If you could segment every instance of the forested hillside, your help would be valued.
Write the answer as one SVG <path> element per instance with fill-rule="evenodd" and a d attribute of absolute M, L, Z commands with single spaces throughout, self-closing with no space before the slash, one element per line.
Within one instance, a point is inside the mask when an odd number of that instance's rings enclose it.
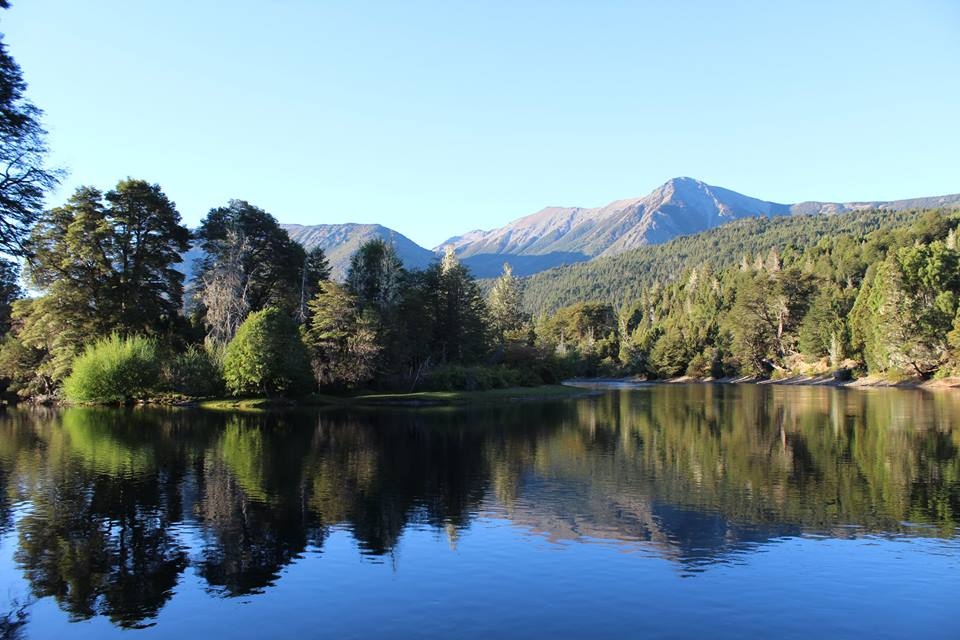
<path fill-rule="evenodd" d="M 530 276 L 524 280 L 524 307 L 536 315 L 581 301 L 604 301 L 618 307 L 637 298 L 652 285 L 670 283 L 691 267 L 707 265 L 719 270 L 740 263 L 745 256 L 764 254 L 774 249 L 786 254 L 815 245 L 826 237 L 844 235 L 855 241 L 878 229 L 900 227 L 916 221 L 925 212 L 915 209 L 898 211 L 871 210 L 833 215 L 802 215 L 786 217 L 741 219 L 702 233 L 676 238 L 666 243 L 638 248 L 615 256 L 598 258 L 586 263 L 563 266 Z"/>
<path fill-rule="evenodd" d="M 889 213 L 877 212 L 846 217 L 743 222 L 710 234 L 681 239 L 650 251 L 590 265 L 555 271 L 552 279 L 533 277 L 528 295 L 551 313 L 540 313 L 536 322 L 536 337 L 565 357 L 574 356 L 584 370 L 612 375 L 625 371 L 650 377 L 815 374 L 833 370 L 844 376 L 852 369 L 894 378 L 956 375 L 960 346 L 960 252 L 957 240 L 958 213 L 941 210 Z M 568 300 L 575 303 L 554 309 Z"/>

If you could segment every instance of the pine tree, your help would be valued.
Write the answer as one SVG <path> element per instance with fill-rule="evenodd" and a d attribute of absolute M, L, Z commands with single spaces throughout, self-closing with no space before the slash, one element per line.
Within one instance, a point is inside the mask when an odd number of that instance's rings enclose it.
<path fill-rule="evenodd" d="M 301 323 L 306 322 L 309 314 L 308 303 L 317 292 L 321 282 L 329 279 L 331 272 L 330 264 L 323 249 L 317 245 L 305 253 L 303 264 L 301 268 L 299 289 L 300 297 L 297 313 L 297 320 Z"/>
<path fill-rule="evenodd" d="M 371 312 L 360 309 L 357 299 L 343 287 L 330 281 L 321 281 L 316 296 L 309 301 L 310 319 L 304 334 L 305 341 L 311 352 L 311 360 L 315 376 L 321 385 L 330 386 L 353 387 L 370 381 L 374 376 L 381 348 L 377 338 L 377 330 Z"/>
<path fill-rule="evenodd" d="M 495 282 L 489 294 L 488 303 L 490 313 L 491 327 L 496 338 L 501 342 L 518 337 L 528 319 L 522 308 L 522 292 L 519 280 L 515 277 L 509 264 L 504 264 L 503 273 Z"/>
<path fill-rule="evenodd" d="M 424 318 L 431 321 L 431 351 L 438 362 L 469 363 L 477 362 L 486 354 L 488 346 L 488 309 L 479 287 L 467 268 L 458 261 L 452 251 L 448 250 L 442 260 L 428 268 L 417 281 L 425 308 Z"/>

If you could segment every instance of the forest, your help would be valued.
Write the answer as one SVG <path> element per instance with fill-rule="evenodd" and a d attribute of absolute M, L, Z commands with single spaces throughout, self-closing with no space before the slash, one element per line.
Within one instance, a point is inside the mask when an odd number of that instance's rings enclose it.
<path fill-rule="evenodd" d="M 897 212 L 871 211 L 833 216 L 801 216 L 740 221 L 703 233 L 606 259 L 545 272 L 526 281 L 525 308 L 541 310 L 537 324 L 539 338 L 561 351 L 577 354 L 583 375 L 637 374 L 655 378 L 753 376 L 763 377 L 838 372 L 842 375 L 871 374 L 894 378 L 956 375 L 960 340 L 960 254 L 957 247 L 958 212 L 930 210 Z"/>
<path fill-rule="evenodd" d="M 0 367 L 10 391 L 26 398 L 116 403 L 157 397 L 304 396 L 316 391 L 475 389 L 554 383 L 568 377 L 637 375 L 649 378 L 751 376 L 761 377 L 830 372 L 926 378 L 956 374 L 960 344 L 960 256 L 956 239 L 957 215 L 946 211 L 870 212 L 834 218 L 847 233 L 822 234 L 823 218 L 803 216 L 742 224 L 675 241 L 690 264 L 672 279 L 634 267 L 618 277 L 637 282 L 635 298 L 623 301 L 584 300 L 535 316 L 527 283 L 506 269 L 486 292 L 450 251 L 425 270 L 406 270 L 390 244 L 374 239 L 353 254 L 345 282 L 332 282 L 324 253 L 292 242 L 271 214 L 240 199 L 211 210 L 194 233 L 187 229 L 159 186 L 128 178 L 105 193 L 93 187 L 80 187 L 64 205 L 40 213 L 23 240 L 24 278 L 35 295 L 27 298 L 18 286 L 16 264 L 6 263 Z M 177 266 L 192 242 L 203 250 L 189 283 Z M 572 274 L 587 288 L 594 278 L 606 279 L 607 264 L 590 273 L 580 264 Z M 748 242 L 753 251 L 731 257 Z M 719 257 L 715 268 L 705 254 Z"/>
<path fill-rule="evenodd" d="M 61 205 L 47 208 L 45 200 L 65 175 L 50 165 L 41 111 L 27 97 L 21 70 L 0 40 L 0 389 L 8 399 L 84 402 L 172 401 L 215 396 L 303 396 L 371 389 L 406 391 L 504 388 L 555 383 L 574 376 L 711 377 L 745 376 L 774 377 L 802 373 L 927 378 L 957 374 L 960 358 L 960 262 L 957 244 L 958 215 L 949 211 L 868 211 L 838 215 L 741 220 L 697 235 L 520 279 L 506 265 L 499 279 L 480 283 L 450 250 L 425 269 L 406 269 L 389 242 L 371 240 L 354 252 L 344 281 L 334 281 L 322 249 L 307 249 L 290 239 L 272 214 L 240 198 L 209 210 L 196 229 L 187 229 L 176 206 L 157 183 L 127 177 L 110 188 L 81 186 Z M 183 255 L 193 248 L 203 255 L 184 277 Z"/>

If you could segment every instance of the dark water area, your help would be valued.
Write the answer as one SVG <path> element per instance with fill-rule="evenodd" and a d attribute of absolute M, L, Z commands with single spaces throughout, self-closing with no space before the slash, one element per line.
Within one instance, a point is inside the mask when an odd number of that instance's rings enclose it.
<path fill-rule="evenodd" d="M 689 385 L 610 390 L 594 398 L 467 408 L 333 409 L 275 413 L 242 413 L 144 409 L 9 409 L 0 413 L 0 612 L 23 624 L 5 630 L 10 637 L 55 638 L 551 637 L 959 638 L 956 598 L 960 588 L 960 394 L 913 390 Z"/>

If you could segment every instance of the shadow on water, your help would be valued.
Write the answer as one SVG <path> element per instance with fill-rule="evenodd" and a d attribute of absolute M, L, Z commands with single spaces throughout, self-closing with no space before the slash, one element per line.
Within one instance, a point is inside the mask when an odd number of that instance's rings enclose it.
<path fill-rule="evenodd" d="M 27 578 L 33 598 L 52 597 L 75 621 L 103 615 L 122 628 L 149 625 L 172 596 L 184 572 L 191 567 L 213 595 L 236 596 L 260 593 L 274 584 L 283 568 L 310 550 L 321 550 L 333 529 L 349 531 L 363 556 L 390 555 L 410 526 L 433 528 L 453 541 L 478 518 L 496 517 L 551 541 L 615 543 L 675 561 L 682 572 L 694 574 L 788 536 L 955 536 L 960 515 L 960 400 L 953 395 L 906 391 L 861 392 L 837 389 L 691 385 L 642 388 L 573 401 L 459 409 L 335 409 L 312 412 L 237 414 L 177 410 L 108 409 L 10 410 L 0 416 L 0 534 L 15 536 L 14 559 Z"/>

